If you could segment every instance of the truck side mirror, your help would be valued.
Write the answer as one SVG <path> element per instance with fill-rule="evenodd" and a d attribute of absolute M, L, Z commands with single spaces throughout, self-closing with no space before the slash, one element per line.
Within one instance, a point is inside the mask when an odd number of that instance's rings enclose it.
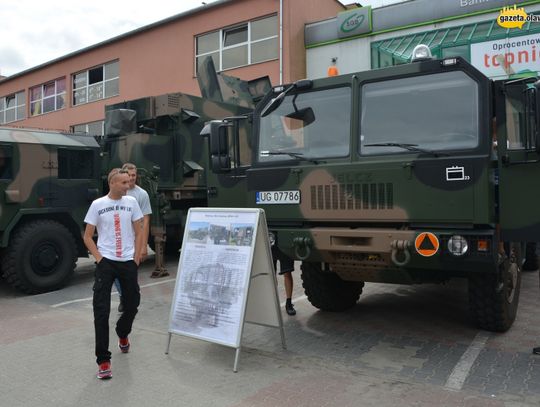
<path fill-rule="evenodd" d="M 211 121 L 208 134 L 209 138 L 209 144 L 210 162 L 213 173 L 225 173 L 231 171 L 231 160 L 229 152 L 229 132 L 230 124 L 222 121 Z"/>
<path fill-rule="evenodd" d="M 211 155 L 220 155 L 228 153 L 228 125 L 222 122 L 210 122 L 209 146 L 209 150 Z"/>

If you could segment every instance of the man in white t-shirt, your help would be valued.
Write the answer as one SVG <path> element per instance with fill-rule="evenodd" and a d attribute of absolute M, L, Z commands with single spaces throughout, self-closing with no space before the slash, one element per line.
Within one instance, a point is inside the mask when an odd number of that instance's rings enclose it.
<path fill-rule="evenodd" d="M 91 254 L 95 257 L 97 264 L 95 274 L 93 301 L 95 336 L 95 347 L 96 361 L 99 366 L 97 378 L 102 379 L 108 379 L 112 377 L 110 364 L 111 354 L 109 350 L 109 321 L 111 294 L 111 289 L 115 278 L 119 279 L 122 290 L 124 303 L 124 311 L 118 320 L 116 326 L 116 332 L 119 338 L 119 347 L 122 353 L 128 353 L 130 345 L 128 337 L 131 331 L 134 318 L 137 313 L 140 302 L 140 290 L 137 278 L 137 270 L 141 259 L 142 233 L 142 220 L 143 216 L 135 198 L 126 195 L 129 185 L 129 176 L 127 171 L 115 168 L 108 174 L 109 191 L 107 195 L 93 201 L 84 220 L 87 225 L 84 234 L 84 242 Z M 93 241 L 93 236 L 97 228 L 98 235 L 97 244 Z"/>
<path fill-rule="evenodd" d="M 150 225 L 150 216 L 152 212 L 149 196 L 145 190 L 136 184 L 137 178 L 137 167 L 131 163 L 126 163 L 122 166 L 122 170 L 127 170 L 129 177 L 129 188 L 127 191 L 127 195 L 134 197 L 139 205 L 143 215 L 143 229 L 141 258 L 141 262 L 143 262 L 147 256 L 148 241 Z M 123 303 L 122 292 L 118 279 L 115 280 L 115 285 L 120 296 L 120 302 L 118 308 L 118 312 L 123 312 Z"/>

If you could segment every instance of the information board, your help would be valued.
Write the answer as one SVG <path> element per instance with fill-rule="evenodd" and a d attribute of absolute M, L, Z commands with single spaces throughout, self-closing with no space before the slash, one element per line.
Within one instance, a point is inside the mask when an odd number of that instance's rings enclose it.
<path fill-rule="evenodd" d="M 280 328 L 283 346 L 285 346 L 282 322 L 264 212 L 260 209 L 250 209 L 192 208 L 188 213 L 169 322 L 169 341 L 166 353 L 168 353 L 172 334 L 178 334 L 237 348 L 234 372 L 236 369 L 244 321 L 256 324 Z"/>

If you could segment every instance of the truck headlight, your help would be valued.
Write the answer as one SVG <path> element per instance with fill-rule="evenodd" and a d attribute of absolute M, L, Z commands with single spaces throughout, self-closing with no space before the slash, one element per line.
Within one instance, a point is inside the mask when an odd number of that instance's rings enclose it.
<path fill-rule="evenodd" d="M 453 235 L 448 241 L 448 249 L 451 254 L 455 256 L 461 256 L 467 253 L 468 249 L 468 243 L 466 239 L 462 236 L 458 235 Z"/>

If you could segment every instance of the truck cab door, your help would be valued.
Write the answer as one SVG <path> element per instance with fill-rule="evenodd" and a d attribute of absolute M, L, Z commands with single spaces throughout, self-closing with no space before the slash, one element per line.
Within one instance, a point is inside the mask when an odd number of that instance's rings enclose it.
<path fill-rule="evenodd" d="M 540 212 L 535 192 L 540 190 L 540 157 L 537 147 L 536 133 L 538 124 L 536 120 L 536 90 L 532 85 L 531 80 L 521 80 L 495 83 L 496 127 L 497 145 L 496 149 L 497 165 L 494 175 L 494 180 L 499 189 L 495 188 L 499 207 L 499 221 L 501 229 L 501 238 L 505 241 L 540 241 Z"/>
<path fill-rule="evenodd" d="M 214 122 L 214 128 L 209 135 L 209 166 L 211 170 L 207 173 L 208 191 L 208 206 L 213 207 L 249 207 L 247 194 L 247 178 L 246 173 L 251 167 L 252 159 L 251 124 L 248 118 L 239 116 L 222 122 Z"/>

